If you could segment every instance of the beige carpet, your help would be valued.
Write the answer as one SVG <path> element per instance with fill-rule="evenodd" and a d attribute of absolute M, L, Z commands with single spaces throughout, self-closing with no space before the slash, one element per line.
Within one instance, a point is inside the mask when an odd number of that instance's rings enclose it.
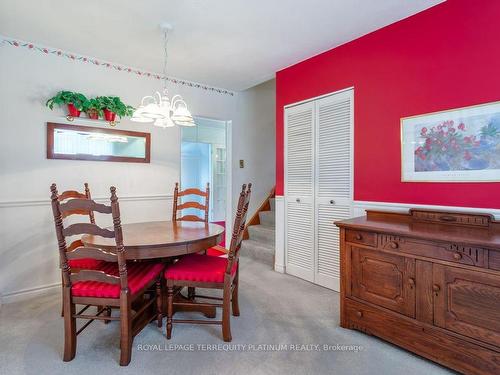
<path fill-rule="evenodd" d="M 72 362 L 64 363 L 61 359 L 63 343 L 63 320 L 59 316 L 61 295 L 54 293 L 25 302 L 3 305 L 0 309 L 0 374 L 175 374 L 338 374 L 397 375 L 448 374 L 448 370 L 378 339 L 358 332 L 343 329 L 338 326 L 338 294 L 293 277 L 276 273 L 260 263 L 243 257 L 241 269 L 240 303 L 241 317 L 232 318 L 232 342 L 230 346 L 222 341 L 219 326 L 174 325 L 172 340 L 167 341 L 162 331 L 152 324 L 148 326 L 135 338 L 131 364 L 126 368 L 119 367 L 119 325 L 115 322 L 105 325 L 101 322 L 95 322 L 78 337 L 77 356 Z M 324 345 L 329 345 L 326 351 Z"/>

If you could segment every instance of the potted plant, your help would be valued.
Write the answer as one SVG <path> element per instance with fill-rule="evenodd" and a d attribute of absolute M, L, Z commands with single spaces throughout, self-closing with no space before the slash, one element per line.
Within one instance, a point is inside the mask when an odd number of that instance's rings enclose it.
<path fill-rule="evenodd" d="M 99 117 L 103 115 L 103 105 L 101 101 L 96 98 L 91 98 L 93 99 L 86 100 L 83 106 L 83 109 L 86 113 L 89 118 L 97 120 Z"/>
<path fill-rule="evenodd" d="M 67 105 L 68 111 L 68 119 L 70 118 L 79 117 L 85 103 L 87 99 L 83 94 L 75 92 L 67 91 L 59 91 L 55 96 L 51 98 L 46 102 L 46 106 L 52 110 L 55 105 L 61 106 L 63 105 Z"/>
<path fill-rule="evenodd" d="M 117 116 L 121 118 L 125 116 L 130 116 L 133 114 L 134 108 L 131 106 L 124 104 L 119 97 L 108 96 L 106 97 L 100 97 L 96 98 L 101 104 L 105 120 L 110 122 L 113 125 Z"/>

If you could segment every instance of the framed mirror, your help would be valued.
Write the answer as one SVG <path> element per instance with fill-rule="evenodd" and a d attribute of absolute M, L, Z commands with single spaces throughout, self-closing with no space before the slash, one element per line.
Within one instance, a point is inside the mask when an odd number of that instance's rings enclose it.
<path fill-rule="evenodd" d="M 150 133 L 101 128 L 75 125 L 52 123 L 47 123 L 47 159 L 83 160 L 125 162 L 150 163 Z"/>

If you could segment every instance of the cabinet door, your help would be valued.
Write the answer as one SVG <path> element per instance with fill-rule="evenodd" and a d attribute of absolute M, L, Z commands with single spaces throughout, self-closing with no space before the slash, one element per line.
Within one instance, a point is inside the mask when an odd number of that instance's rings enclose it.
<path fill-rule="evenodd" d="M 410 258 L 352 246 L 351 249 L 351 295 L 358 298 L 374 304 L 397 312 L 415 318 L 415 260 Z"/>
<path fill-rule="evenodd" d="M 434 294 L 434 323 L 438 326 L 500 347 L 500 276 L 448 266 L 434 264 L 433 268 Z"/>
<path fill-rule="evenodd" d="M 315 205 L 317 250 L 315 268 L 315 283 L 339 291 L 340 281 L 339 258 L 339 229 L 331 223 L 351 217 L 352 185 L 352 141 L 353 109 L 353 90 L 348 90 L 320 99 L 316 101 L 316 161 L 315 165 L 316 187 Z"/>
<path fill-rule="evenodd" d="M 313 200 L 314 188 L 313 153 L 314 115 L 314 103 L 310 102 L 285 109 L 286 150 L 285 157 L 285 239 L 285 251 L 286 272 L 292 275 L 300 277 L 309 281 L 314 281 L 314 211 Z"/>

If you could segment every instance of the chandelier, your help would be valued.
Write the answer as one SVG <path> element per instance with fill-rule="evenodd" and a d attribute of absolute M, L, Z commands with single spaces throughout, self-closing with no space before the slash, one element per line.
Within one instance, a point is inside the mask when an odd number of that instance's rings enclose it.
<path fill-rule="evenodd" d="M 164 88 L 161 94 L 158 90 L 153 96 L 144 96 L 139 107 L 134 112 L 131 121 L 137 122 L 148 123 L 153 122 L 153 125 L 164 128 L 168 127 L 172 127 L 176 125 L 185 126 L 194 126 L 196 125 L 192 116 L 187 107 L 186 103 L 180 95 L 174 95 L 170 100 L 166 86 L 167 82 L 167 61 L 168 55 L 167 51 L 168 41 L 168 33 L 172 30 L 172 26 L 167 23 L 163 23 L 159 26 L 163 32 L 164 38 L 164 59 L 163 72 Z"/>

